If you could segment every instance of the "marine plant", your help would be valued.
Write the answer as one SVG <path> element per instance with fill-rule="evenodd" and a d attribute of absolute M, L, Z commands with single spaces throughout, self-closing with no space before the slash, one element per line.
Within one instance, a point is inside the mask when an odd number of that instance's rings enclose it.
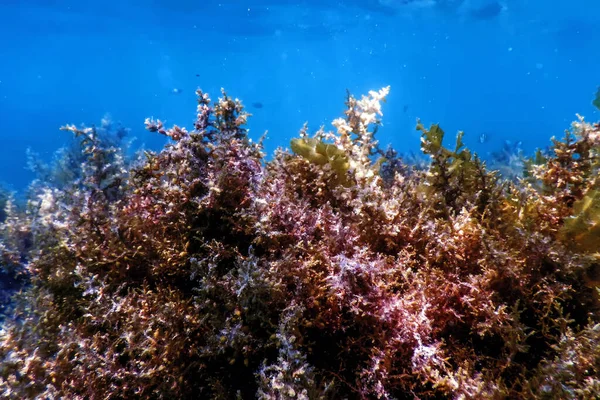
<path fill-rule="evenodd" d="M 444 147 L 444 131 L 437 125 L 418 125 L 423 153 L 431 160 L 423 169 L 405 165 L 392 149 L 381 151 L 375 137 L 388 87 L 358 99 L 348 95 L 345 116 L 334 121 L 335 132 L 320 131 L 309 139 L 306 126 L 292 143 L 292 152 L 281 148 L 267 161 L 260 142 L 251 141 L 244 127 L 248 117 L 240 101 L 223 94 L 215 103 L 199 89 L 196 121 L 192 131 L 176 126 L 167 129 L 160 120 L 146 119 L 146 128 L 170 139 L 161 152 L 146 152 L 143 160 L 130 163 L 123 151 L 92 128 L 64 127 L 76 137 L 82 166 L 75 181 L 37 182 L 25 208 L 7 206 L 0 251 L 28 276 L 31 284 L 16 298 L 14 314 L 0 332 L 0 391 L 5 398 L 135 399 L 257 398 L 264 399 L 364 399 L 597 398 L 600 394 L 600 303 L 598 299 L 598 158 L 600 127 L 579 120 L 563 140 L 554 140 L 549 152 L 527 162 L 526 179 L 504 181 L 463 145 L 461 132 L 453 149 Z"/>

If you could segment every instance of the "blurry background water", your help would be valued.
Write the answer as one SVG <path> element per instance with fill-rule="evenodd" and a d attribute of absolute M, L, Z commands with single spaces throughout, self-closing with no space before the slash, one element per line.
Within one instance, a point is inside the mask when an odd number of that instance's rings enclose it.
<path fill-rule="evenodd" d="M 521 142 L 525 152 L 547 145 L 550 135 L 560 136 L 579 112 L 592 121 L 599 117 L 591 102 L 600 80 L 598 62 L 600 46 L 599 0 L 359 0 L 251 0 L 103 0 L 1 0 L 0 13 L 0 179 L 20 190 L 34 175 L 25 169 L 28 146 L 48 159 L 69 137 L 57 128 L 68 123 L 98 124 L 106 113 L 130 128 L 138 143 L 158 150 L 165 139 L 143 131 L 143 119 L 151 116 L 191 128 L 195 113 L 195 88 L 200 87 L 216 98 L 223 86 L 231 96 L 240 97 L 254 116 L 249 122 L 251 137 L 258 138 L 268 128 L 267 153 L 279 146 L 285 147 L 306 120 L 312 129 L 326 126 L 343 111 L 346 88 L 357 95 L 388 85 L 392 85 L 379 138 L 383 144 L 390 143 L 401 152 L 418 151 L 420 139 L 414 128 L 417 117 L 426 123 L 439 122 L 447 132 L 466 131 L 465 143 L 483 155 L 502 146 L 506 140 Z"/>

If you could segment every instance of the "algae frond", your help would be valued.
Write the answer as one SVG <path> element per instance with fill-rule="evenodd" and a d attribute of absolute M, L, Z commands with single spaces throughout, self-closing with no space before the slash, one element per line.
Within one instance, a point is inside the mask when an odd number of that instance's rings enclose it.
<path fill-rule="evenodd" d="M 320 138 L 296 138 L 291 140 L 291 148 L 294 153 L 302 157 L 312 163 L 321 166 L 329 165 L 338 177 L 338 184 L 348 185 L 347 173 L 349 169 L 350 165 L 348 157 L 344 151 L 333 144 L 323 142 Z"/>
<path fill-rule="evenodd" d="M 600 252 L 600 190 L 590 190 L 582 199 L 575 202 L 573 206 L 573 215 L 565 220 L 561 233 L 562 240 L 569 246 L 579 251 L 592 252 Z"/>

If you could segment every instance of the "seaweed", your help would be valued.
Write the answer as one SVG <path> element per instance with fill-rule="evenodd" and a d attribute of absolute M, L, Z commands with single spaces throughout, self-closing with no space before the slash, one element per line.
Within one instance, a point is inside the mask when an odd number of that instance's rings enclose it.
<path fill-rule="evenodd" d="M 345 186 L 349 185 L 349 180 L 347 174 L 350 167 L 349 159 L 345 152 L 333 144 L 327 143 L 320 139 L 316 138 L 296 138 L 291 140 L 290 146 L 293 152 L 309 161 L 311 163 L 320 166 L 328 165 L 337 176 L 337 183 Z"/>
<path fill-rule="evenodd" d="M 358 99 L 348 94 L 344 116 L 334 120 L 335 133 L 321 130 L 309 139 L 305 127 L 287 150 L 279 148 L 272 159 L 265 158 L 261 144 L 250 141 L 245 126 L 248 116 L 240 102 L 223 92 L 216 102 L 199 89 L 197 113 L 193 129 L 166 127 L 160 120 L 146 119 L 147 130 L 170 138 L 164 149 L 132 162 L 117 144 L 102 135 L 102 129 L 67 126 L 76 143 L 29 189 L 27 203 L 19 208 L 8 195 L 0 228 L 0 262 L 28 278 L 0 332 L 0 391 L 4 398 L 167 398 L 171 399 L 288 398 L 392 398 L 401 399 L 498 398 L 598 398 L 600 394 L 599 300 L 600 186 L 599 169 L 600 125 L 578 120 L 561 140 L 554 139 L 548 150 L 527 161 L 524 179 L 503 180 L 463 144 L 463 132 L 449 149 L 443 145 L 445 133 L 437 123 L 428 129 L 420 124 L 422 152 L 430 161 L 412 169 L 391 149 L 382 152 L 375 137 L 388 87 Z M 75 159 L 79 165 L 70 181 L 63 172 Z"/>
<path fill-rule="evenodd" d="M 592 103 L 596 108 L 600 110 L 600 86 L 597 91 L 594 99 L 592 102 Z"/>

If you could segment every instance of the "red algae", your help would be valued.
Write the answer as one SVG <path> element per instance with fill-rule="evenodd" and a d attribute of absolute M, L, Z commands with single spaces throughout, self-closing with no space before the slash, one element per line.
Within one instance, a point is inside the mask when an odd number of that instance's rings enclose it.
<path fill-rule="evenodd" d="M 344 118 L 334 120 L 335 132 L 320 131 L 311 139 L 304 128 L 291 151 L 281 149 L 267 162 L 260 143 L 252 143 L 243 127 L 248 117 L 239 101 L 223 94 L 216 102 L 198 90 L 198 111 L 193 131 L 178 127 L 166 128 L 160 120 L 146 119 L 146 129 L 171 138 L 163 150 L 131 160 L 108 129 L 64 127 L 75 135 L 75 144 L 48 175 L 32 185 L 27 205 L 19 209 L 8 197 L 0 227 L 0 261 L 5 269 L 29 278 L 0 334 L 0 390 L 3 398 L 136 399 L 249 398 L 272 399 L 476 399 L 531 398 L 592 399 L 600 396 L 600 319 L 598 295 L 600 240 L 598 232 L 600 126 L 579 120 L 562 140 L 554 140 L 550 151 L 524 162 L 524 179 L 506 181 L 463 145 L 460 133 L 452 150 L 443 146 L 444 132 L 439 126 L 418 126 L 428 164 L 417 168 L 380 149 L 375 135 L 388 87 L 358 99 L 348 96 Z"/>

